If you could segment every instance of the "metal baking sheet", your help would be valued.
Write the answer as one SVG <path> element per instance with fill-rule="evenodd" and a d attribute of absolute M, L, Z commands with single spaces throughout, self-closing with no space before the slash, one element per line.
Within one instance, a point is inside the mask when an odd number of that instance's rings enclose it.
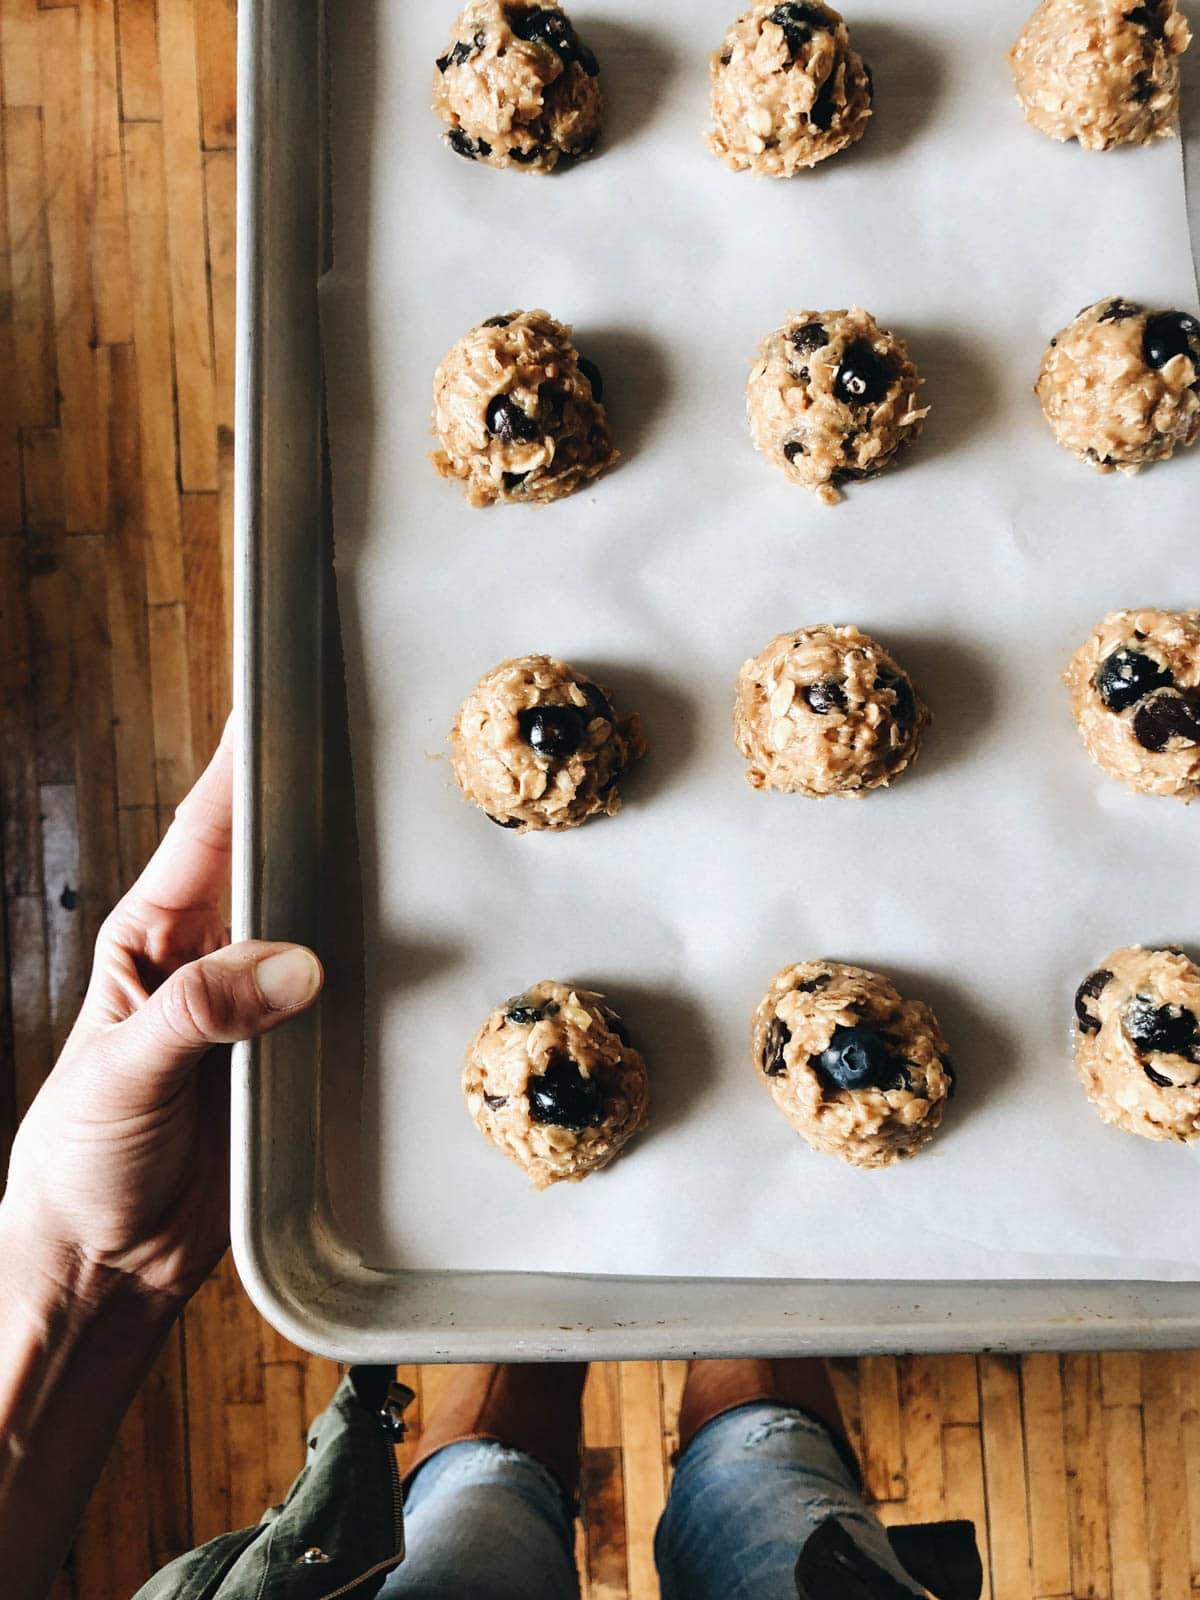
<path fill-rule="evenodd" d="M 346 1210 L 330 1208 L 327 1174 L 357 1160 L 354 1113 L 363 1050 L 354 1025 L 362 1015 L 350 794 L 324 472 L 316 281 L 324 265 L 324 157 L 312 108 L 325 103 L 318 21 L 272 0 L 243 18 L 242 55 L 237 689 L 245 744 L 241 777 L 237 923 L 239 934 L 311 938 L 330 963 L 330 989 L 317 1017 L 240 1054 L 235 1092 L 235 1246 L 245 1281 L 269 1319 L 303 1345 L 343 1359 L 671 1355 L 695 1353 L 1170 1345 L 1191 1343 L 1200 1327 L 1200 1295 L 1191 1285 L 786 1283 L 566 1277 L 559 1275 L 373 1271 L 363 1265 L 362 1233 Z"/>

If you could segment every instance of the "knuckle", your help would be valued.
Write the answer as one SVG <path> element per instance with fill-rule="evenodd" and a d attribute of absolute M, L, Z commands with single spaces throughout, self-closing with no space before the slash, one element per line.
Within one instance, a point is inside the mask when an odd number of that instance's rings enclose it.
<path fill-rule="evenodd" d="M 131 921 L 130 910 L 126 900 L 122 900 L 107 913 L 100 925 L 96 941 L 97 950 L 105 950 L 125 947 L 130 943 Z"/>
<path fill-rule="evenodd" d="M 208 795 L 194 788 L 180 803 L 175 811 L 173 821 L 178 830 L 187 835 L 192 842 L 214 851 L 226 851 L 231 843 L 231 829 L 227 806 L 217 803 Z"/>
<path fill-rule="evenodd" d="M 195 965 L 181 969 L 163 991 L 162 1012 L 164 1023 L 174 1038 L 183 1043 L 221 1042 L 227 1035 L 234 1007 L 227 985 L 217 979 L 214 974 Z"/>

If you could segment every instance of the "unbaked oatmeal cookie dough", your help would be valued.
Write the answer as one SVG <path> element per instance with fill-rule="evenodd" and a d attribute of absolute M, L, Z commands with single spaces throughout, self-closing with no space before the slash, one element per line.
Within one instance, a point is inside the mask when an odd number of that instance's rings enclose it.
<path fill-rule="evenodd" d="M 1170 458 L 1177 448 L 1191 446 L 1200 436 L 1200 318 L 1179 310 L 1154 311 L 1121 297 L 1109 297 L 1083 309 L 1072 322 L 1050 341 L 1035 389 L 1048 422 L 1061 446 L 1103 474 L 1116 470 L 1130 476 L 1148 464 Z"/>
<path fill-rule="evenodd" d="M 905 1000 L 887 978 L 862 968 L 829 961 L 813 961 L 780 970 L 756 1011 L 753 1027 L 753 1058 L 779 1109 L 813 1149 L 863 1168 L 880 1168 L 915 1154 L 934 1136 L 956 1084 L 947 1046 L 932 1010 L 922 1002 Z"/>
<path fill-rule="evenodd" d="M 615 815 L 621 804 L 618 785 L 629 767 L 646 752 L 639 717 L 618 717 L 607 690 L 551 656 L 535 655 L 505 661 L 483 676 L 460 708 L 449 735 L 453 775 L 463 793 L 497 825 L 520 832 L 561 830 L 578 826 L 593 817 Z"/>
<path fill-rule="evenodd" d="M 435 374 L 433 424 L 441 447 L 431 458 L 441 476 L 462 481 L 469 504 L 552 502 L 571 494 L 615 463 L 619 454 L 612 444 L 603 398 L 603 381 L 597 366 L 578 354 L 571 340 L 571 329 L 541 310 L 513 312 L 492 317 L 467 333 L 446 355 Z"/>
<path fill-rule="evenodd" d="M 447 128 L 447 141 L 454 151 L 465 158 L 524 172 L 545 173 L 591 152 L 600 136 L 602 110 L 597 61 L 557 4 L 527 4 L 520 0 L 472 0 L 457 19 L 447 51 L 437 59 L 433 83 L 433 107 Z"/>
<path fill-rule="evenodd" d="M 1180 951 L 1130 948 L 1117 951 L 1083 981 L 1076 995 L 1076 1064 L 1083 1087 L 1103 1120 L 1127 1132 L 1160 1141 L 1190 1141 L 1200 1136 L 1200 969 Z"/>
<path fill-rule="evenodd" d="M 1082 743 L 1094 762 L 1111 776 L 1139 792 L 1191 801 L 1200 793 L 1200 611 L 1177 612 L 1147 609 L 1116 612 L 1103 620 L 1073 656 L 1064 674 Z"/>
<path fill-rule="evenodd" d="M 1024 114 L 1035 128 L 1059 141 L 1077 140 L 1084 148 L 1103 151 L 1117 145 L 1144 145 L 1176 133 L 1179 109 L 1179 58 L 1190 44 L 1190 29 L 1174 0 L 1148 0 L 1144 5 L 1128 0 L 1047 0 L 1034 13 L 1008 56 Z"/>
<path fill-rule="evenodd" d="M 890 784 L 916 759 L 930 714 L 904 671 L 881 645 L 853 626 L 824 624 L 777 635 L 758 656 L 744 663 L 737 682 L 734 724 L 736 747 L 748 763 L 746 778 L 752 787 L 817 798 L 832 795 L 859 794 Z"/>
<path fill-rule="evenodd" d="M 793 482 L 812 491 L 828 506 L 839 503 L 843 484 L 875 477 L 918 437 L 930 408 L 919 404 L 920 377 L 903 340 L 879 326 L 870 314 L 855 306 L 847 310 L 795 312 L 761 343 L 747 386 L 747 415 L 755 447 Z"/>
<path fill-rule="evenodd" d="M 710 64 L 712 128 L 707 137 L 709 148 L 731 168 L 787 179 L 861 140 L 872 113 L 873 88 L 870 72 L 853 48 L 842 16 L 827 4 L 761 0 L 733 24 Z"/>
<path fill-rule="evenodd" d="M 559 1181 L 577 1181 L 608 1165 L 648 1120 L 649 1090 L 646 1066 L 620 1018 L 601 995 L 547 980 L 495 1008 L 468 1049 L 462 1084 L 470 1114 L 484 1136 L 525 1171 L 535 1188 L 543 1189 Z"/>

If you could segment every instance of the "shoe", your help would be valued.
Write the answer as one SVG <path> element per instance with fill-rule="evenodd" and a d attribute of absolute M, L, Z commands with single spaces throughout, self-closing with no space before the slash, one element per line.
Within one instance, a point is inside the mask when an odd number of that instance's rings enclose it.
<path fill-rule="evenodd" d="M 679 1427 L 680 1438 L 679 1457 L 706 1424 L 736 1408 L 755 1403 L 773 1403 L 805 1413 L 824 1424 L 859 1482 L 862 1477 L 846 1437 L 837 1403 L 824 1361 L 812 1357 L 780 1360 L 753 1359 L 690 1361 L 683 1395 Z"/>
<path fill-rule="evenodd" d="M 491 1441 L 523 1452 L 542 1464 L 556 1479 L 573 1507 L 577 1502 L 580 1470 L 581 1399 L 587 1364 L 471 1365 L 459 1369 L 421 1432 L 416 1456 L 405 1475 L 406 1488 L 419 1468 L 434 1455 L 452 1444 L 471 1441 Z"/>

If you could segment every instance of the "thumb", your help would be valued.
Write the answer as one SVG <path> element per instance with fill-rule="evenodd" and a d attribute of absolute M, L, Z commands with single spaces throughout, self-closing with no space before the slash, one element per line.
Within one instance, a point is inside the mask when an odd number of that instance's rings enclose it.
<path fill-rule="evenodd" d="M 168 1078 L 215 1046 L 233 1044 L 268 1032 L 309 1006 L 320 991 L 325 974 L 314 953 L 301 946 L 248 942 L 222 949 L 179 969 L 151 995 L 143 1007 L 119 1026 L 123 1053 L 143 1081 Z"/>

